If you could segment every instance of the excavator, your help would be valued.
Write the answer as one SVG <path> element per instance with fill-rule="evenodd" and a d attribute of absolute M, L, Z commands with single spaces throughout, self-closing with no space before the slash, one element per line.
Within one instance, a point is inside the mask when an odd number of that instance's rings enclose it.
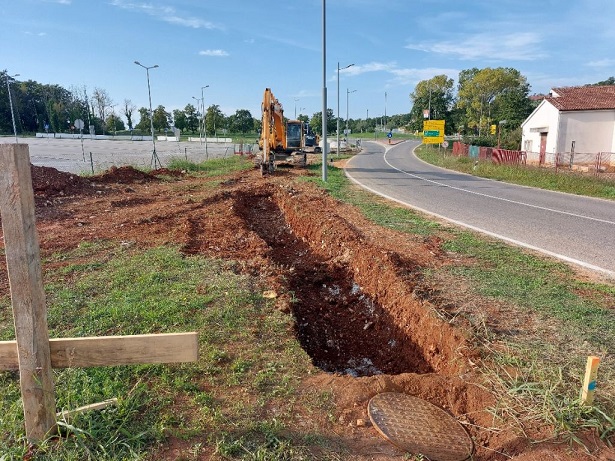
<path fill-rule="evenodd" d="M 270 88 L 265 88 L 262 105 L 262 128 L 259 143 L 259 149 L 263 151 L 260 161 L 261 174 L 274 173 L 276 160 L 288 160 L 292 155 L 301 154 L 303 163 L 306 164 L 306 139 L 308 144 L 317 145 L 316 137 L 307 124 L 299 120 L 288 120 L 285 124 L 282 104 L 276 99 Z"/>

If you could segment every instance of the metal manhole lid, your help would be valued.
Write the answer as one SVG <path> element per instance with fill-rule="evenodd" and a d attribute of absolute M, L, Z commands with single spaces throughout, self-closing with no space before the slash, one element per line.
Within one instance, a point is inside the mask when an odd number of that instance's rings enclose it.
<path fill-rule="evenodd" d="M 368 404 L 368 411 L 371 422 L 381 435 L 387 440 L 402 450 L 414 454 L 421 454 L 433 461 L 463 461 L 471 456 L 473 449 L 473 442 L 464 428 L 457 420 L 440 408 L 422 399 L 401 393 L 382 393 L 373 397 Z"/>

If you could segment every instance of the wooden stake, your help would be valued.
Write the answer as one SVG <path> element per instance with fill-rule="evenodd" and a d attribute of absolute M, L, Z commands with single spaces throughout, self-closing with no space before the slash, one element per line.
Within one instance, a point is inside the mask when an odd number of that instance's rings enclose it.
<path fill-rule="evenodd" d="M 597 371 L 600 360 L 600 358 L 595 356 L 589 356 L 587 359 L 585 376 L 581 396 L 581 402 L 586 405 L 591 405 L 593 402 L 595 390 L 597 384 L 596 380 L 597 376 Z"/>
<path fill-rule="evenodd" d="M 28 144 L 1 144 L 0 149 L 0 210 L 15 326 L 20 375 L 20 384 L 24 410 L 26 436 L 30 442 L 40 442 L 57 430 L 55 416 L 55 398 L 50 357 L 46 307 L 41 268 L 39 242 L 36 230 L 34 201 Z"/>

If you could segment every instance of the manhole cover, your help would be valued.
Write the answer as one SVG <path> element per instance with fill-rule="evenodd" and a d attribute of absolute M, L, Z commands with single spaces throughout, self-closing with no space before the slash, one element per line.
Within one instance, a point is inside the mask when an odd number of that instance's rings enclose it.
<path fill-rule="evenodd" d="M 442 409 L 422 399 L 404 394 L 398 393 L 382 393 L 375 396 L 369 401 L 368 408 L 369 417 L 374 426 L 383 437 L 404 451 L 414 454 L 421 454 L 433 461 L 463 461 L 471 456 L 473 448 L 473 442 L 461 424 Z"/>

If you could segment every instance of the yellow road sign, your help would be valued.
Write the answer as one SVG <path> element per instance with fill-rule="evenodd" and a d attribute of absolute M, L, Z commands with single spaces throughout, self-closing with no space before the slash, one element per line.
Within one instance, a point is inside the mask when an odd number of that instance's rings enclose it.
<path fill-rule="evenodd" d="M 425 120 L 423 126 L 423 144 L 441 144 L 444 140 L 444 134 L 445 120 Z"/>

